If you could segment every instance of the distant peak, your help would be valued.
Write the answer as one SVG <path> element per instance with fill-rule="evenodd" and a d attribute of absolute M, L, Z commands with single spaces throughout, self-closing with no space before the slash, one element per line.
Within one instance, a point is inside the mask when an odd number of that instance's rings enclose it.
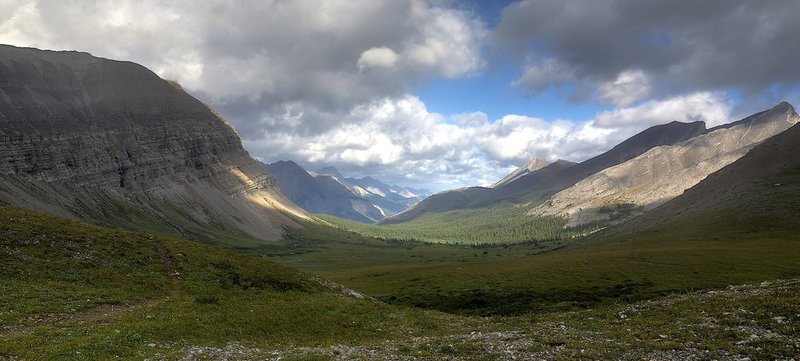
<path fill-rule="evenodd" d="M 299 167 L 299 165 L 293 161 L 291 160 L 280 160 L 270 164 L 271 165 L 282 165 L 280 166 L 286 165 L 290 165 Z"/>
<path fill-rule="evenodd" d="M 331 166 L 327 166 L 320 169 L 316 171 L 317 174 L 322 175 L 329 175 L 339 179 L 343 179 L 344 178 L 342 174 L 335 167 Z"/>
<path fill-rule="evenodd" d="M 544 159 L 540 158 L 535 158 L 528 162 L 528 163 L 525 168 L 526 168 L 531 172 L 542 168 L 548 165 L 550 163 Z"/>
<path fill-rule="evenodd" d="M 786 101 L 782 101 L 774 107 L 773 106 L 772 111 L 774 111 L 784 113 L 796 113 L 794 107 L 790 103 Z"/>
<path fill-rule="evenodd" d="M 699 120 L 688 122 L 676 121 L 672 121 L 668 123 L 664 124 L 656 125 L 648 129 L 654 131 L 662 131 L 665 129 L 685 129 L 700 128 L 705 129 L 706 125 L 705 121 Z"/>

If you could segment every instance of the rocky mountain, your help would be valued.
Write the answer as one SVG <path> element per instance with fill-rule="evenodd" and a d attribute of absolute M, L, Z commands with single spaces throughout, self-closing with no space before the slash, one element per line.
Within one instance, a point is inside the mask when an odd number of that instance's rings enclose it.
<path fill-rule="evenodd" d="M 311 213 L 317 213 L 328 214 L 347 219 L 370 223 L 374 221 L 375 217 L 383 218 L 380 209 L 369 204 L 331 176 L 325 175 L 312 176 L 297 164 L 291 161 L 280 161 L 265 165 L 266 169 L 275 176 L 278 186 L 285 195 L 299 206 Z"/>
<path fill-rule="evenodd" d="M 499 181 L 492 185 L 492 188 L 500 187 L 532 172 L 540 169 L 550 164 L 546 160 L 539 158 L 533 158 L 529 163 L 522 167 L 518 168 L 503 178 Z"/>
<path fill-rule="evenodd" d="M 328 166 L 319 170 L 315 174 L 332 176 L 356 194 L 375 203 L 386 211 L 387 215 L 395 214 L 401 212 L 432 194 L 427 190 L 387 184 L 370 176 L 360 178 L 344 177 L 336 168 Z"/>
<path fill-rule="evenodd" d="M 522 171 L 516 176 L 511 174 L 491 188 L 475 187 L 443 192 L 428 198 L 411 208 L 395 216 L 385 219 L 382 223 L 399 223 L 408 221 L 426 213 L 448 210 L 475 207 L 484 207 L 506 203 L 534 203 L 542 201 L 556 193 L 573 185 L 584 178 L 599 171 L 624 162 L 642 154 L 653 147 L 674 144 L 689 139 L 706 131 L 705 124 L 701 122 L 683 123 L 677 121 L 666 124 L 652 127 L 641 132 L 626 140 L 604 153 L 580 163 L 559 160 L 548 165 L 532 171 Z"/>
<path fill-rule="evenodd" d="M 335 167 L 326 167 L 315 172 L 321 175 L 330 175 L 347 187 L 354 193 L 380 207 L 385 215 L 382 218 L 393 215 L 402 211 L 424 199 L 432 193 L 427 190 L 395 185 L 389 185 L 381 181 L 369 176 L 361 178 L 345 177 Z"/>
<path fill-rule="evenodd" d="M 748 236 L 780 233 L 785 232 L 794 236 L 800 233 L 800 125 L 793 125 L 787 130 L 763 141 L 740 158 L 714 172 L 678 196 L 642 215 L 607 230 L 606 234 L 635 232 L 644 229 L 670 228 L 675 224 L 683 224 L 697 229 L 701 232 L 708 227 L 714 227 L 719 224 L 747 229 Z M 788 111 L 786 103 L 775 107 L 780 111 Z M 716 235 L 703 233 L 708 238 Z"/>
<path fill-rule="evenodd" d="M 315 174 L 326 175 L 328 175 L 338 179 L 343 179 L 345 178 L 336 168 L 331 166 L 327 166 L 320 169 L 315 172 Z"/>
<path fill-rule="evenodd" d="M 579 225 L 594 222 L 607 222 L 613 219 L 619 221 L 641 212 L 649 210 L 679 195 L 702 180 L 708 175 L 737 160 L 762 141 L 782 132 L 800 121 L 792 106 L 787 103 L 781 103 L 773 108 L 738 121 L 710 129 L 705 133 L 685 141 L 672 145 L 656 147 L 635 158 L 596 173 L 553 196 L 550 200 L 533 211 L 534 214 L 563 215 L 569 217 L 569 225 Z"/>
<path fill-rule="evenodd" d="M 135 63 L 98 58 L 86 53 L 67 51 L 46 51 L 2 45 L 0 49 L 0 202 L 107 225 L 179 235 L 212 243 L 228 244 L 246 236 L 261 239 L 281 239 L 284 227 L 299 227 L 299 220 L 310 219 L 309 215 L 281 194 L 273 177 L 243 149 L 240 138 L 232 126 L 208 107 L 182 90 L 177 84 L 162 79 L 147 69 Z"/>
<path fill-rule="evenodd" d="M 265 165 L 266 169 L 275 176 L 278 186 L 284 194 L 301 207 L 309 212 L 333 215 L 338 217 L 367 223 L 371 223 L 402 211 L 427 196 L 429 192 L 401 186 L 388 185 L 372 177 L 356 178 L 344 177 L 335 167 L 325 167 L 311 174 L 292 161 L 279 161 L 274 163 Z"/>

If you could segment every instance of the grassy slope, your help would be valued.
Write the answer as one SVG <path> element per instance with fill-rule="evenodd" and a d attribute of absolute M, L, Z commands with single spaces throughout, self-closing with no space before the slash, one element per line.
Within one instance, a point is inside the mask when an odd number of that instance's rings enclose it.
<path fill-rule="evenodd" d="M 625 299 L 630 300 L 648 298 L 675 291 L 725 286 L 729 284 L 789 277 L 800 275 L 800 234 L 785 231 L 762 232 L 740 236 L 741 229 L 708 229 L 709 239 L 674 228 L 622 238 L 588 243 L 566 249 L 535 255 L 496 260 L 483 260 L 460 262 L 447 261 L 423 264 L 381 265 L 350 270 L 329 272 L 324 275 L 355 289 L 392 302 L 429 307 L 450 311 L 474 314 L 515 313 L 548 309 L 572 309 Z"/>
<path fill-rule="evenodd" d="M 320 359 L 453 359 L 510 360 L 698 360 L 791 359 L 800 354 L 800 278 L 773 282 L 735 286 L 717 290 L 672 295 L 659 299 L 628 304 L 616 304 L 594 309 L 494 319 L 495 331 L 476 329 L 465 329 L 463 333 L 439 337 L 419 337 L 365 347 L 333 346 L 299 351 L 304 359 L 316 357 Z M 237 355 L 249 355 L 247 349 Z M 294 351 L 278 355 L 298 354 Z"/>
<path fill-rule="evenodd" d="M 407 330 L 435 334 L 447 328 L 449 315 L 401 308 L 345 296 L 340 292 L 290 268 L 259 258 L 217 249 L 192 242 L 119 231 L 8 208 L 0 208 L 0 298 L 0 356 L 20 356 L 33 359 L 108 358 L 115 356 L 139 358 L 157 353 L 168 355 L 189 345 L 223 345 L 232 340 L 255 346 L 322 345 L 334 342 L 364 342 L 407 334 Z M 391 330 L 380 329 L 382 324 L 392 324 Z"/>
<path fill-rule="evenodd" d="M 666 354 L 685 359 L 690 354 L 714 358 L 791 356 L 798 352 L 800 303 L 797 298 L 800 283 L 793 281 L 689 295 L 681 295 L 635 304 L 615 304 L 577 312 L 536 313 L 512 317 L 470 318 L 399 307 L 348 297 L 295 270 L 255 257 L 234 253 L 186 241 L 112 230 L 15 209 L 0 208 L 0 341 L 0 358 L 17 356 L 26 359 L 141 359 L 151 357 L 158 359 L 200 358 L 369 359 L 406 358 L 504 359 L 513 355 L 519 358 L 655 358 Z M 489 266 L 517 260 L 530 267 L 529 257 L 512 257 L 512 246 L 501 262 L 459 262 L 494 273 Z M 551 285 L 582 276 L 551 271 Z M 779 263 L 772 270 L 756 272 L 755 279 L 779 274 Z M 369 241 L 352 235 L 349 245 Z M 743 280 L 741 268 L 730 276 Z M 427 274 L 435 283 L 444 275 Z M 458 269 L 459 282 L 468 282 Z M 399 247 L 388 245 L 393 253 Z"/>
<path fill-rule="evenodd" d="M 394 262 L 384 261 L 388 256 L 373 257 L 351 268 L 314 266 L 324 275 L 355 289 L 391 302 L 471 314 L 517 313 L 532 310 L 573 309 L 625 299 L 632 300 L 648 298 L 675 291 L 717 287 L 745 282 L 800 276 L 800 231 L 797 189 L 800 185 L 800 173 L 794 168 L 781 168 L 762 179 L 752 178 L 753 187 L 746 187 L 725 206 L 692 213 L 642 230 L 591 239 L 564 249 L 536 255 L 526 246 L 483 249 L 492 257 L 484 257 L 478 248 L 478 257 L 429 258 Z M 315 257 L 323 263 L 325 258 L 337 259 L 335 247 L 323 257 L 308 254 L 284 259 L 302 267 L 302 257 Z"/>

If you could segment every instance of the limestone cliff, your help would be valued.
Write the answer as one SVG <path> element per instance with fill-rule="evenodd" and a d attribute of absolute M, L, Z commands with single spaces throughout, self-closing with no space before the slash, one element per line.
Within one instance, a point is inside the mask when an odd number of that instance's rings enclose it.
<path fill-rule="evenodd" d="M 305 212 L 281 195 L 272 176 L 243 149 L 240 138 L 232 126 L 202 103 L 176 86 L 137 64 L 94 57 L 86 53 L 45 51 L 0 45 L 0 201 L 17 206 L 47 211 L 106 224 L 164 229 L 190 237 L 213 241 L 231 231 L 239 231 L 261 239 L 279 239 L 283 226 L 296 226 L 295 218 L 310 218 Z"/>

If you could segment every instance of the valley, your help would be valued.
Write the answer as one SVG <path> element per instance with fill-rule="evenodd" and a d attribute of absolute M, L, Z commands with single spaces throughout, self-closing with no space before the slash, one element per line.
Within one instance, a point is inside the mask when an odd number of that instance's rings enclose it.
<path fill-rule="evenodd" d="M 58 359 L 112 358 L 149 359 L 209 358 L 214 359 L 395 359 L 484 358 L 488 359 L 533 358 L 651 358 L 792 356 L 798 352 L 798 278 L 795 260 L 799 251 L 780 234 L 749 240 L 721 240 L 697 250 L 689 245 L 694 239 L 670 248 L 655 240 L 650 252 L 628 253 L 607 245 L 604 254 L 594 257 L 550 253 L 550 260 L 506 255 L 509 265 L 499 269 L 500 261 L 443 263 L 429 267 L 414 266 L 418 276 L 438 272 L 441 286 L 447 274 L 456 275 L 459 285 L 479 284 L 479 274 L 498 279 L 499 273 L 528 272 L 506 285 L 505 297 L 519 295 L 519 286 L 543 290 L 553 298 L 539 300 L 538 308 L 519 300 L 528 311 L 500 317 L 471 317 L 364 299 L 342 287 L 263 259 L 170 238 L 113 230 L 24 211 L 1 207 L 3 294 L 22 302 L 0 303 L 0 354 L 12 357 Z M 611 287 L 606 302 L 583 298 L 584 305 L 563 303 L 589 290 L 586 279 L 596 282 L 607 275 L 607 285 L 622 281 L 621 287 Z M 629 260 L 612 267 L 589 266 L 596 261 L 620 261 Z M 525 270 L 539 263 L 547 278 Z M 671 264 L 654 259 L 655 254 L 670 254 Z M 376 285 L 374 272 L 358 283 Z M 710 260 L 700 255 L 702 250 L 721 254 Z M 419 280 L 399 279 L 402 284 L 419 286 Z M 428 297 L 428 308 L 443 300 Z M 468 292 L 471 300 L 480 300 L 480 293 Z M 603 272 L 600 277 L 587 277 L 590 272 Z M 462 309 L 458 313 L 471 314 L 476 310 Z M 766 251 L 782 247 L 786 252 Z"/>
<path fill-rule="evenodd" d="M 681 64 L 662 74 L 650 73 L 656 66 L 629 69 L 606 64 L 611 74 L 590 74 L 595 68 L 518 55 L 508 59 L 526 59 L 518 80 L 504 79 L 504 87 L 478 85 L 480 96 L 497 104 L 458 99 L 487 74 L 511 70 L 491 67 L 482 57 L 459 63 L 456 58 L 471 47 L 447 48 L 468 27 L 488 43 L 504 34 L 470 15 L 481 10 L 448 2 L 395 2 L 392 15 L 410 17 L 396 25 L 386 15 L 340 25 L 348 16 L 387 5 L 376 0 L 368 10 L 331 3 L 284 24 L 282 30 L 320 21 L 288 49 L 292 61 L 279 61 L 280 40 L 241 60 L 238 47 L 281 38 L 282 32 L 257 31 L 258 36 L 200 37 L 186 48 L 132 59 L 148 64 L 164 57 L 171 61 L 152 66 L 79 52 L 0 44 L 0 360 L 393 360 L 796 359 L 800 352 L 800 128 L 792 77 L 760 87 L 741 85 L 723 90 L 719 80 L 681 88 L 676 74 L 696 65 Z M 288 2 L 257 9 L 237 8 L 241 18 L 253 13 L 286 15 L 302 2 Z M 650 28 L 618 50 L 643 40 L 655 48 L 675 46 Z M 540 3 L 521 1 L 497 9 L 500 22 Z M 222 35 L 250 25 L 243 21 L 236 26 L 204 20 Z M 111 54 L 162 46 L 152 39 L 130 49 L 124 41 Z M 413 39 L 381 40 L 419 27 L 427 27 Z M 18 14 L 0 22 L 0 36 L 23 18 Z M 447 106 L 426 106 L 438 91 L 447 96 Z M 211 11 L 221 17 L 238 4 L 219 4 Z M 436 67 L 440 53 L 455 56 L 447 67 Z M 327 44 L 306 47 L 304 41 L 322 35 Z M 444 40 L 428 41 L 431 33 L 454 32 Z M 528 39 L 547 52 L 559 47 Z M 181 11 L 164 13 L 181 25 Z M 465 88 L 437 89 L 452 80 Z M 37 3 L 26 11 L 36 14 L 48 4 Z M 280 77 L 259 74 L 265 64 Z M 652 51 L 666 63 L 679 58 Z M 216 62 L 193 63 L 214 55 Z M 143 28 L 162 20 L 148 18 Z"/>

